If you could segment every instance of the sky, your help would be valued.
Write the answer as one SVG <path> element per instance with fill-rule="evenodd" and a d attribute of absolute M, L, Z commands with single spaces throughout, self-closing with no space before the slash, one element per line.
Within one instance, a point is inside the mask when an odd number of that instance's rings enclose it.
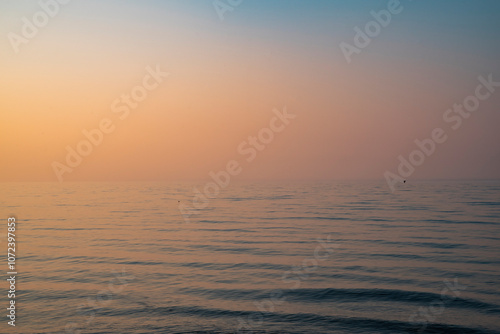
<path fill-rule="evenodd" d="M 243 170 L 237 177 L 243 180 L 304 180 L 383 179 L 387 171 L 405 178 L 426 179 L 500 179 L 500 109 L 500 88 L 478 88 L 484 98 L 467 116 L 446 110 L 467 100 L 473 104 L 477 88 L 485 80 L 500 82 L 500 1 L 468 1 L 394 0 L 388 1 L 322 0 L 177 0 L 112 0 L 34 1 L 0 0 L 0 181 L 166 181 L 207 179 L 209 173 L 225 170 L 229 161 L 237 161 Z M 441 129 L 445 142 L 430 144 L 428 154 L 412 153 L 419 148 L 415 142 L 432 138 L 433 129 Z M 373 13 L 390 13 L 390 21 L 376 23 Z M 410 165 L 412 173 L 398 173 L 402 157 Z M 94 144 L 83 133 L 94 133 Z M 285 112 L 292 116 L 284 120 L 277 117 Z M 258 138 L 256 147 L 248 137 Z M 346 44 L 352 52 L 346 58 Z"/>

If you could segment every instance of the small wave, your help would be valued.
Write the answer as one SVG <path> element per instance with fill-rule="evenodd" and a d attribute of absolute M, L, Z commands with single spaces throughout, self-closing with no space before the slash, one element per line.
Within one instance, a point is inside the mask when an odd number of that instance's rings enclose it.
<path fill-rule="evenodd" d="M 325 289 L 304 289 L 282 290 L 283 296 L 287 301 L 314 302 L 356 302 L 379 301 L 397 302 L 423 305 L 427 305 L 438 300 L 449 300 L 448 307 L 471 309 L 488 314 L 500 314 L 500 306 L 472 299 L 467 299 L 453 296 L 450 294 L 443 295 L 434 293 L 413 291 L 382 289 L 341 289 L 327 288 Z M 230 289 L 204 289 L 184 288 L 179 292 L 208 296 L 215 299 L 248 300 L 260 300 L 268 298 L 272 292 L 271 290 L 252 290 Z"/>
<path fill-rule="evenodd" d="M 235 325 L 233 331 L 214 331 L 210 333 L 235 333 L 238 329 L 238 319 L 260 319 L 264 320 L 260 325 L 247 331 L 241 329 L 240 333 L 253 333 L 258 332 L 260 326 L 264 328 L 268 324 L 282 324 L 287 327 L 297 325 L 306 325 L 308 329 L 302 333 L 311 333 L 313 329 L 326 330 L 347 330 L 353 333 L 391 333 L 395 331 L 407 333 L 421 333 L 421 325 L 403 321 L 387 320 L 368 318 L 342 317 L 329 316 L 307 313 L 284 313 L 249 311 L 241 311 L 191 306 L 179 306 L 157 307 L 145 304 L 143 308 L 115 309 L 103 309 L 99 314 L 107 316 L 140 316 L 144 314 L 163 317 L 176 315 L 193 317 L 219 319 L 226 318 Z M 426 325 L 425 333 L 474 334 L 497 334 L 499 333 L 477 328 L 435 323 Z M 275 331 L 272 333 L 290 333 L 290 331 Z M 176 332 L 178 333 L 194 333 L 190 332 Z"/>

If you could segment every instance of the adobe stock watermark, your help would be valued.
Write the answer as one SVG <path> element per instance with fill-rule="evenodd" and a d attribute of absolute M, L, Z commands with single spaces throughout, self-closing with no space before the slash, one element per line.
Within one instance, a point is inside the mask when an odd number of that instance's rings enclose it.
<path fill-rule="evenodd" d="M 352 58 L 354 54 L 360 54 L 363 49 L 369 46 L 373 39 L 380 35 L 382 28 L 386 28 L 391 23 L 393 16 L 401 13 L 404 9 L 399 0 L 389 0 L 387 4 L 387 9 L 383 9 L 377 12 L 372 10 L 370 13 L 374 19 L 366 23 L 363 30 L 357 26 L 353 27 L 355 33 L 352 44 L 342 41 L 339 46 L 348 64 L 352 63 Z"/>
<path fill-rule="evenodd" d="M 392 193 L 394 192 L 397 184 L 403 183 L 405 178 L 409 177 L 415 172 L 416 168 L 424 163 L 426 159 L 436 152 L 438 144 L 442 144 L 448 140 L 448 133 L 442 128 L 438 127 L 431 131 L 430 138 L 426 138 L 422 140 L 415 139 L 414 143 L 418 147 L 410 153 L 407 159 L 401 155 L 397 156 L 400 163 L 397 169 L 397 174 L 390 171 L 384 171 L 384 177 Z M 472 113 L 478 110 L 482 102 L 490 98 L 495 92 L 497 87 L 500 87 L 500 82 L 493 81 L 493 74 L 489 74 L 487 78 L 480 76 L 478 78 L 479 83 L 476 87 L 473 94 L 466 96 L 461 104 L 455 103 L 452 108 L 447 109 L 443 114 L 443 121 L 449 125 L 452 130 L 456 131 L 462 126 L 463 120 L 468 119 Z"/>
<path fill-rule="evenodd" d="M 60 5 L 67 5 L 71 0 L 39 0 L 38 4 L 41 10 L 34 13 L 30 19 L 25 16 L 21 17 L 22 25 L 20 33 L 8 32 L 7 37 L 16 55 L 20 52 L 20 46 L 27 43 L 38 35 L 39 31 L 47 25 L 51 18 L 55 17 L 59 14 L 61 7 Z"/>
<path fill-rule="evenodd" d="M 88 297 L 85 303 L 77 306 L 77 314 L 87 316 L 87 320 L 83 323 L 71 322 L 66 324 L 64 333 L 79 334 L 83 333 L 81 329 L 90 324 L 95 317 L 96 313 L 111 303 L 113 296 L 120 294 L 128 284 L 136 279 L 134 276 L 127 275 L 125 270 L 123 267 L 121 273 L 113 272 L 114 278 L 110 280 L 106 289 L 101 290 L 93 297 Z"/>
<path fill-rule="evenodd" d="M 222 189 L 226 188 L 230 183 L 232 178 L 240 174 L 243 170 L 242 164 L 236 160 L 231 160 L 226 163 L 226 169 L 217 172 L 211 171 L 208 175 L 212 180 L 212 182 L 207 182 L 201 191 L 196 187 L 193 188 L 194 196 L 192 202 L 192 207 L 181 202 L 178 207 L 186 223 L 190 222 L 189 217 L 199 210 L 206 208 L 209 204 L 210 199 L 216 198 Z M 281 112 L 277 109 L 273 109 L 274 116 L 270 119 L 268 127 L 265 127 L 258 131 L 257 135 L 248 137 L 245 141 L 241 142 L 237 147 L 237 154 L 245 157 L 245 161 L 249 163 L 255 160 L 259 153 L 266 149 L 270 143 L 274 140 L 275 135 L 285 130 L 285 129 L 296 116 L 288 112 L 285 106 Z"/>
<path fill-rule="evenodd" d="M 411 324 L 421 326 L 418 332 L 421 333 L 427 328 L 428 324 L 436 320 L 437 316 L 441 315 L 444 311 L 447 305 L 457 298 L 461 294 L 460 290 L 464 290 L 468 287 L 458 284 L 458 280 L 459 279 L 455 278 L 453 284 L 447 280 L 444 280 L 445 287 L 441 291 L 440 298 L 433 301 L 426 307 L 421 307 L 415 312 L 410 316 L 408 320 Z"/>
<path fill-rule="evenodd" d="M 110 134 L 115 131 L 116 126 L 112 119 L 105 117 L 98 123 L 97 127 L 89 130 L 83 128 L 82 133 L 84 138 L 73 146 L 66 146 L 66 151 L 65 164 L 54 160 L 51 165 L 56 176 L 60 182 L 63 182 L 63 174 L 70 173 L 82 163 L 84 158 L 90 155 L 94 149 L 103 143 L 105 136 Z M 119 120 L 123 121 L 129 117 L 131 110 L 137 109 L 140 103 L 145 100 L 150 92 L 158 88 L 165 78 L 169 76 L 170 74 L 161 70 L 158 64 L 154 70 L 150 65 L 146 67 L 146 73 L 143 78 L 140 85 L 134 86 L 128 94 L 123 94 L 112 102 L 110 107 L 111 112 L 118 115 Z"/>
<path fill-rule="evenodd" d="M 308 279 L 310 274 L 317 270 L 320 262 L 327 260 L 335 251 L 339 246 L 339 244 L 332 243 L 331 236 L 329 234 L 325 240 L 317 239 L 319 245 L 315 248 L 313 257 L 304 259 L 300 266 L 292 266 L 289 271 L 284 272 L 281 279 L 283 283 L 292 283 L 294 284 L 285 290 L 292 291 L 298 289 L 304 280 Z M 282 304 L 286 301 L 286 295 L 282 289 L 271 290 L 268 299 L 261 301 L 255 301 L 254 304 L 260 312 L 256 313 L 253 313 L 248 316 L 246 320 L 241 317 L 238 318 L 238 324 L 237 333 L 242 333 L 242 330 L 246 331 L 251 330 L 258 326 L 262 325 L 266 313 L 271 313 L 275 311 L 276 307 Z"/>
<path fill-rule="evenodd" d="M 216 12 L 218 16 L 221 21 L 224 21 L 225 17 L 224 18 L 225 13 L 229 11 L 231 12 L 243 2 L 243 0 L 214 0 L 212 3 Z"/>

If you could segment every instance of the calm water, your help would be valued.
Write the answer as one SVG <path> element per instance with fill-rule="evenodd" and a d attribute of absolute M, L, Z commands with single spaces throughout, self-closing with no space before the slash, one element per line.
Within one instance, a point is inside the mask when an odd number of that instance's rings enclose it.
<path fill-rule="evenodd" d="M 189 204 L 193 197 L 192 184 L 114 183 L 2 183 L 0 202 L 5 222 L 10 214 L 18 218 L 18 322 L 14 330 L 3 320 L 0 331 L 12 333 L 173 333 L 353 333 L 500 333 L 500 182 L 423 182 L 406 184 L 393 195 L 384 183 L 346 183 L 324 184 L 232 184 L 205 208 L 193 214 L 189 223 L 185 223 L 178 209 L 178 201 Z M 2 292 L 4 307 L 7 299 Z"/>

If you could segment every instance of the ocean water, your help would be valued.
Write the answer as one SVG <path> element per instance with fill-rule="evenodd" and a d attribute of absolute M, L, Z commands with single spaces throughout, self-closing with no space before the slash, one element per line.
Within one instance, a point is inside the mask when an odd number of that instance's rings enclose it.
<path fill-rule="evenodd" d="M 500 333 L 500 182 L 442 182 L 408 182 L 392 194 L 384 182 L 294 183 L 232 183 L 200 209 L 194 210 L 186 223 L 178 208 L 179 203 L 192 206 L 194 184 L 141 183 L 1 183 L 0 201 L 6 228 L 7 216 L 17 217 L 17 259 L 16 328 L 8 326 L 6 316 L 0 326 L 1 333 Z M 2 304 L 7 307 L 5 283 Z M 0 240 L 6 246 L 5 230 Z"/>

